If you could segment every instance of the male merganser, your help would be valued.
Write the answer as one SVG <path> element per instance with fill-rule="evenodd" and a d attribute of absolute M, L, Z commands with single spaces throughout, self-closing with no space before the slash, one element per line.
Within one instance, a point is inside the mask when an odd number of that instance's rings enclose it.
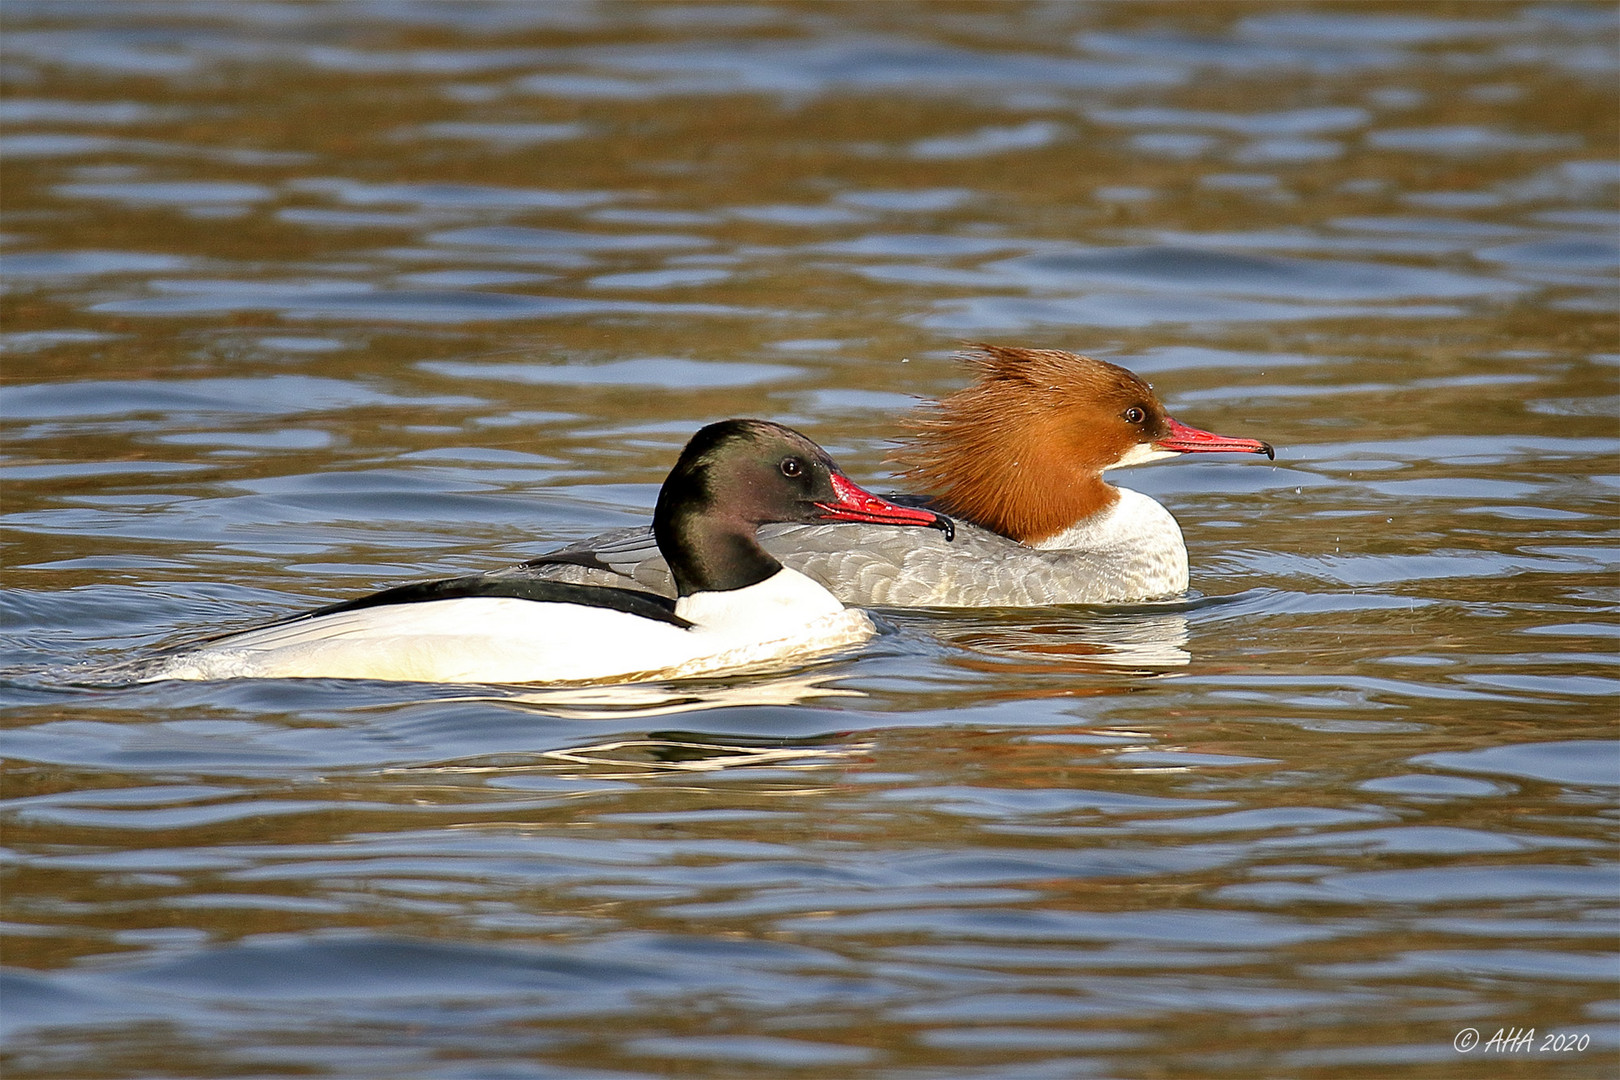
<path fill-rule="evenodd" d="M 823 653 L 864 640 L 875 631 L 866 613 L 846 607 L 822 587 L 771 557 L 756 541 L 757 527 L 768 522 L 854 522 L 935 528 L 949 540 L 954 526 L 943 514 L 889 503 L 857 487 L 810 439 L 781 425 L 757 420 L 729 420 L 704 427 L 690 440 L 659 493 L 651 529 L 673 575 L 677 600 L 633 590 L 563 583 L 529 575 L 483 574 L 401 586 L 216 640 L 165 660 L 142 680 L 329 677 L 438 682 L 545 683 L 680 677 Z"/>
<path fill-rule="evenodd" d="M 913 444 L 897 456 L 908 478 L 932 496 L 893 496 L 900 502 L 930 506 L 959 519 L 958 538 L 948 547 L 931 535 L 874 525 L 772 526 L 760 532 L 761 542 L 778 560 L 821 583 L 846 603 L 864 605 L 968 607 L 1132 602 L 1175 596 L 1189 586 L 1188 557 L 1175 517 L 1151 497 L 1104 482 L 1104 471 L 1192 453 L 1233 452 L 1275 455 L 1263 441 L 1223 437 L 1171 419 L 1149 384 L 1123 367 L 1068 352 L 977 344 L 964 358 L 979 370 L 978 381 L 940 402 L 929 404 L 912 424 Z M 507 572 L 589 584 L 609 584 L 669 595 L 673 586 L 647 528 L 617 530 L 553 551 Z"/>

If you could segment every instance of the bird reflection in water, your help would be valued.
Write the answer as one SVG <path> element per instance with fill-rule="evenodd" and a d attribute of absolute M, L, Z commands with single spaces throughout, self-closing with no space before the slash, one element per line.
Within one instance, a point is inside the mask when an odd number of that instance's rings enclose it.
<path fill-rule="evenodd" d="M 1028 610 L 1010 614 L 1007 618 L 968 616 L 934 627 L 937 635 L 963 651 L 953 662 L 973 670 L 1046 674 L 1063 671 L 1090 670 L 1094 672 L 1157 674 L 1187 666 L 1191 661 L 1188 620 L 1181 610 L 1138 609 L 1127 611 L 1081 611 L 1045 612 L 1039 621 L 1030 620 Z"/>
<path fill-rule="evenodd" d="M 786 739 L 694 732 L 656 731 L 643 734 L 620 734 L 602 740 L 521 755 L 504 754 L 496 758 L 471 759 L 383 770 L 389 774 L 451 776 L 507 776 L 536 773 L 554 777 L 604 780 L 633 778 L 659 773 L 708 773 L 722 770 L 764 766 L 801 770 L 824 768 L 847 763 L 869 753 L 872 742 L 850 742 L 846 732 Z"/>
<path fill-rule="evenodd" d="M 564 719 L 603 720 L 665 715 L 738 706 L 792 705 L 829 697 L 865 697 L 860 691 L 827 685 L 835 676 L 824 672 L 740 681 L 682 680 L 657 683 L 612 684 L 537 688 L 513 687 L 509 692 L 461 696 L 439 700 L 476 701 L 529 710 Z"/>
<path fill-rule="evenodd" d="M 520 755 L 504 754 L 496 758 L 468 759 L 389 770 L 396 773 L 450 775 L 543 773 L 551 776 L 602 779 L 628 778 L 656 773 L 698 773 L 759 766 L 800 770 L 829 767 L 867 754 L 872 744 L 853 740 L 847 732 L 789 738 L 677 731 L 617 732 L 602 739 Z M 725 708 L 794 705 L 821 698 L 866 697 L 859 691 L 826 685 L 833 677 L 824 672 L 735 684 L 701 681 L 514 690 L 510 693 L 459 697 L 454 700 L 485 702 L 568 720 L 627 720 Z"/>
<path fill-rule="evenodd" d="M 613 767 L 637 773 L 660 772 L 702 773 L 737 768 L 766 766 L 805 770 L 840 765 L 870 752 L 870 742 L 846 742 L 841 734 L 787 740 L 728 735 L 722 737 L 701 733 L 673 732 L 652 732 L 644 736 L 620 738 L 589 745 L 544 752 L 541 756 L 555 762 L 576 764 L 593 777 L 611 776 Z"/>

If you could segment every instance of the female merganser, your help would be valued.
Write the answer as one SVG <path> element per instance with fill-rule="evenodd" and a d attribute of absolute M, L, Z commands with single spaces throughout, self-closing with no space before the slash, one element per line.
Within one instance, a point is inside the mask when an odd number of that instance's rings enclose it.
<path fill-rule="evenodd" d="M 862 605 L 969 607 L 1132 602 L 1174 596 L 1189 587 L 1188 558 L 1181 530 L 1171 513 L 1149 496 L 1104 482 L 1104 471 L 1192 453 L 1232 452 L 1274 455 L 1272 446 L 1259 440 L 1226 438 L 1171 419 L 1149 384 L 1121 366 L 1062 351 L 978 345 L 965 358 L 979 369 L 979 381 L 926 409 L 914 422 L 912 445 L 897 456 L 910 479 L 933 497 L 895 496 L 898 501 L 936 508 L 959 519 L 959 536 L 948 548 L 934 536 L 875 525 L 774 526 L 761 531 L 761 543 L 786 565 L 820 582 L 844 602 Z M 612 531 L 539 557 L 509 571 L 551 579 L 672 593 L 671 579 L 647 529 Z"/>
<path fill-rule="evenodd" d="M 730 420 L 704 427 L 690 440 L 659 493 L 651 529 L 673 575 L 677 599 L 611 587 L 590 587 L 500 572 L 401 586 L 229 636 L 166 659 L 142 680 L 328 677 L 438 682 L 547 683 L 689 676 L 826 652 L 864 640 L 875 631 L 865 612 L 847 608 L 819 585 L 771 557 L 756 540 L 758 526 L 772 522 L 853 522 L 938 528 L 949 540 L 953 522 L 936 512 L 888 503 L 854 485 L 816 444 L 789 428 L 759 420 Z"/>

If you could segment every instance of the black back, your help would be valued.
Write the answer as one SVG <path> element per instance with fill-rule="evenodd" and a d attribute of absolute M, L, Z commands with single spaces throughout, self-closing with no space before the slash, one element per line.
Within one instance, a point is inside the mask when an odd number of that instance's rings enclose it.
<path fill-rule="evenodd" d="M 654 594 L 615 587 L 582 585 L 520 576 L 471 575 L 398 586 L 363 597 L 330 605 L 293 617 L 293 621 L 380 606 L 477 597 L 510 598 L 536 602 L 568 603 L 610 609 L 687 628 L 691 623 L 675 614 L 675 600 Z"/>

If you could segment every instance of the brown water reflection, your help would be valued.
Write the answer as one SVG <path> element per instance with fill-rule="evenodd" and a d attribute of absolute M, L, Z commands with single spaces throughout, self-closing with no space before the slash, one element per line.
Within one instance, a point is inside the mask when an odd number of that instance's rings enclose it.
<path fill-rule="evenodd" d="M 7 1076 L 1609 1076 L 1617 1061 L 1614 471 L 1617 395 L 1617 22 L 1612 4 L 59 4 L 0 6 L 0 414 L 4 417 L 0 763 L 7 848 L 1 1061 Z M 1172 462 L 1119 476 L 1172 508 L 1188 536 L 1195 594 L 1168 608 L 879 613 L 887 632 L 861 651 L 774 676 L 599 693 L 327 683 L 85 687 L 87 673 L 168 640 L 404 580 L 491 568 L 644 516 L 678 446 L 700 423 L 747 413 L 798 425 L 879 490 L 909 402 L 959 387 L 962 339 L 1080 349 L 1140 370 L 1185 422 L 1267 438 L 1277 462 Z M 1456 1034 L 1518 1026 L 1588 1037 L 1574 1052 L 1459 1053 Z"/>

